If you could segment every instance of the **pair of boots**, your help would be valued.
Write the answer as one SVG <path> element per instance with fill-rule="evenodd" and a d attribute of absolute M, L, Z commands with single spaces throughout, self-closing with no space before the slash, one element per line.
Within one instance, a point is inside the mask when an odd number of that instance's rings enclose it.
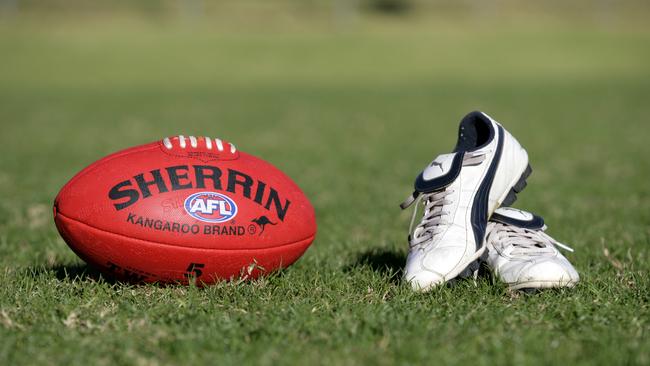
<path fill-rule="evenodd" d="M 496 121 L 483 112 L 472 112 L 463 118 L 460 124 L 458 142 L 453 152 L 439 156 L 420 173 L 415 182 L 415 191 L 400 205 L 404 209 L 416 203 L 408 238 L 410 247 L 403 278 L 417 291 L 426 291 L 457 277 L 466 277 L 477 271 L 481 262 L 485 262 L 499 278 L 513 289 L 571 287 L 579 281 L 578 273 L 556 247 L 573 251 L 546 234 L 543 218 L 533 214 L 509 207 L 525 187 L 527 178 L 531 173 L 527 153 L 517 140 Z M 424 208 L 420 223 L 413 228 L 420 204 Z"/>

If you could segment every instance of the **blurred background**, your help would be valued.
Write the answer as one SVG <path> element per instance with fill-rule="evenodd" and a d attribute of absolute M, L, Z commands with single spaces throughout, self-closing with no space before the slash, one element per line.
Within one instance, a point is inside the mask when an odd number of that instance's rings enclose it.
<path fill-rule="evenodd" d="M 0 0 L 0 190 L 5 198 L 0 208 L 6 231 L 24 237 L 26 224 L 44 229 L 29 231 L 34 243 L 17 248 L 7 243 L 3 249 L 14 254 L 25 251 L 25 263 L 44 256 L 53 263 L 75 260 L 53 230 L 49 207 L 59 188 L 81 168 L 110 152 L 175 134 L 217 136 L 234 142 L 242 149 L 271 161 L 292 176 L 314 201 L 322 230 L 315 251 L 324 257 L 341 248 L 387 248 L 403 253 L 406 216 L 398 212 L 396 204 L 409 194 L 414 176 L 436 155 L 447 151 L 455 144 L 457 123 L 466 112 L 480 108 L 504 123 L 528 150 L 535 173 L 521 204 L 561 222 L 570 237 L 590 245 L 606 239 L 580 224 L 600 217 L 602 210 L 616 210 L 622 221 L 628 215 L 642 225 L 639 235 L 647 235 L 648 178 L 650 90 L 650 2 L 629 0 L 567 1 L 279 0 L 204 1 L 200 0 L 78 0 Z"/>
<path fill-rule="evenodd" d="M 567 1 L 277 0 L 204 1 L 200 0 L 87 1 L 63 0 L 0 0 L 0 189 L 6 198 L 0 208 L 7 235 L 32 236 L 31 245 L 3 245 L 6 253 L 24 253 L 23 261 L 60 263 L 75 260 L 52 229 L 49 207 L 59 188 L 81 168 L 110 152 L 175 134 L 217 136 L 234 142 L 242 149 L 271 161 L 292 176 L 314 201 L 322 230 L 314 250 L 315 258 L 326 258 L 342 248 L 368 249 L 381 248 L 403 253 L 406 218 L 395 206 L 410 192 L 413 178 L 430 159 L 454 146 L 458 119 L 471 110 L 482 109 L 504 123 L 528 150 L 535 173 L 521 204 L 561 222 L 569 237 L 586 245 L 623 238 L 591 234 L 582 223 L 599 219 L 602 210 L 615 210 L 622 221 L 628 215 L 641 226 L 639 235 L 647 235 L 649 147 L 650 46 L 649 3 L 645 1 Z M 25 226 L 44 229 L 24 231 Z"/>

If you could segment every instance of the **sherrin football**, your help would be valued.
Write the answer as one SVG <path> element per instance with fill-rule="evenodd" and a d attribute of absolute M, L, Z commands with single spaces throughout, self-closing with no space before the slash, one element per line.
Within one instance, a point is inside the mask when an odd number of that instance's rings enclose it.
<path fill-rule="evenodd" d="M 135 282 L 170 282 L 210 284 L 223 279 L 253 278 L 290 265 L 300 257 L 314 240 L 316 225 L 313 207 L 298 186 L 286 175 L 268 162 L 237 150 L 233 144 L 217 139 L 178 136 L 127 149 L 108 156 L 90 165 L 75 176 L 61 189 L 54 202 L 54 218 L 58 231 L 73 251 L 88 264 L 117 279 Z"/>

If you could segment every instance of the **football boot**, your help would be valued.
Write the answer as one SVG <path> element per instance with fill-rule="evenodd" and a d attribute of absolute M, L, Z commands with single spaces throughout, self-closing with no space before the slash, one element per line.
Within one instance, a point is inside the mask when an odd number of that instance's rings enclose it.
<path fill-rule="evenodd" d="M 557 247 L 573 252 L 571 248 L 557 241 L 545 233 L 546 227 L 542 218 L 529 212 L 507 207 L 503 207 L 496 210 L 488 224 L 486 240 L 487 254 L 485 261 L 497 277 L 512 289 L 535 289 L 557 287 L 573 287 L 579 280 L 579 275 L 572 265 L 559 251 Z"/>
<path fill-rule="evenodd" d="M 413 193 L 401 204 L 402 210 L 416 203 L 409 231 L 409 252 L 403 278 L 417 291 L 425 291 L 461 275 L 466 276 L 478 268 L 478 260 L 485 251 L 484 241 L 489 218 L 499 206 L 513 204 L 517 194 L 526 186 L 526 179 L 531 173 L 527 153 L 517 140 L 496 121 L 483 112 L 472 112 L 463 118 L 459 126 L 458 141 L 453 152 L 438 156 L 416 178 Z M 422 206 L 423 213 L 420 221 L 413 229 L 419 206 Z"/>

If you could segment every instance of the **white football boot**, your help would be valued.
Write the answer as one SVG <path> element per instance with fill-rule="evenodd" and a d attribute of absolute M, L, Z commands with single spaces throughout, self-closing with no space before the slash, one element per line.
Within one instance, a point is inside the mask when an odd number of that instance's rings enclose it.
<path fill-rule="evenodd" d="M 512 290 L 519 289 L 561 287 L 572 287 L 580 280 L 577 272 L 567 259 L 558 251 L 557 246 L 572 252 L 571 248 L 555 240 L 545 233 L 546 226 L 542 218 L 531 213 L 516 209 L 503 207 L 496 210 L 488 224 L 486 240 L 487 254 L 486 262 L 498 278 L 509 285 Z"/>
<path fill-rule="evenodd" d="M 514 137 L 497 122 L 482 112 L 472 112 L 463 118 L 459 127 L 459 137 L 456 147 L 452 153 L 440 155 L 416 178 L 414 192 L 401 206 L 403 210 L 416 202 L 422 202 L 424 211 L 421 222 L 412 230 L 415 217 L 418 211 L 416 206 L 411 223 L 409 239 L 410 249 L 403 278 L 417 291 L 426 291 L 460 275 L 467 276 L 479 266 L 477 260 L 485 251 L 484 240 L 489 217 L 499 206 L 513 203 L 517 194 L 526 186 L 525 180 L 531 172 L 527 154 Z"/>

